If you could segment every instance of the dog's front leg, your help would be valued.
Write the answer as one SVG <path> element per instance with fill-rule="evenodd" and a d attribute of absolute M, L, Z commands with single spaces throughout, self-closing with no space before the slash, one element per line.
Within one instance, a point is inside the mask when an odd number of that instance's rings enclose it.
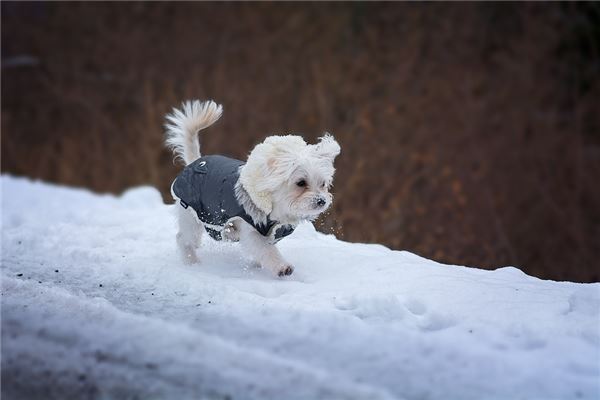
<path fill-rule="evenodd" d="M 294 269 L 292 265 L 285 260 L 274 244 L 269 242 L 268 239 L 263 236 L 248 224 L 243 223 L 240 229 L 240 243 L 250 256 L 264 268 L 271 270 L 277 276 L 291 275 Z"/>

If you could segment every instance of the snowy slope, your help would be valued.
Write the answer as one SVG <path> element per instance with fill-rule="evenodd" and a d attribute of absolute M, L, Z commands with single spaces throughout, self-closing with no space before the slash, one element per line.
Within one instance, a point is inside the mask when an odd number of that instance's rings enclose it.
<path fill-rule="evenodd" d="M 351 244 L 317 232 L 307 223 L 278 245 L 297 269 L 290 278 L 276 279 L 244 258 L 237 245 L 205 241 L 200 252 L 202 263 L 189 267 L 181 264 L 175 250 L 172 206 L 164 205 L 156 189 L 139 187 L 116 197 L 2 176 L 2 399 L 25 398 L 327 399 L 600 399 L 600 284 L 580 284 L 539 280 L 511 267 L 490 271 L 439 264 L 407 252 L 389 250 L 381 245 Z"/>

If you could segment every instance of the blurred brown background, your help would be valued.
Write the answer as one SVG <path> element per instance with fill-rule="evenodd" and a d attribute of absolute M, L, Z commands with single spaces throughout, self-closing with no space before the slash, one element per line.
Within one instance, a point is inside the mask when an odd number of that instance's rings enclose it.
<path fill-rule="evenodd" d="M 281 3 L 2 3 L 2 172 L 117 193 L 133 185 L 155 185 L 168 201 L 168 186 L 179 169 L 162 145 L 163 115 L 186 98 L 215 99 L 225 106 L 224 118 L 203 136 L 203 151 L 244 158 L 252 147 L 270 133 L 300 132 L 310 141 L 329 129 L 340 142 L 343 150 L 337 161 L 334 207 L 319 223 L 319 229 L 350 241 L 377 242 L 443 262 L 491 268 L 512 264 L 535 276 L 559 280 L 592 281 L 600 280 L 600 85 L 600 6 L 596 3 L 541 4 Z"/>

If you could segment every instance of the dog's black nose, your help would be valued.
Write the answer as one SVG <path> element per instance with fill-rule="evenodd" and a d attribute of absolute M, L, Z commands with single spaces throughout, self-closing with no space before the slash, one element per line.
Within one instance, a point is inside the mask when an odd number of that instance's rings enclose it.
<path fill-rule="evenodd" d="M 325 199 L 323 198 L 318 198 L 316 201 L 316 205 L 319 207 L 323 207 L 326 203 Z"/>

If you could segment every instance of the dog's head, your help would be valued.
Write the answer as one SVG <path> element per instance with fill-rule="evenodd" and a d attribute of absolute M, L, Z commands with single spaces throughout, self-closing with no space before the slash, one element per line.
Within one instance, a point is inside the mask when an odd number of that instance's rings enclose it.
<path fill-rule="evenodd" d="M 284 136 L 270 136 L 262 143 L 256 146 L 249 155 L 247 162 L 240 171 L 240 182 L 249 195 L 253 203 L 264 213 L 279 221 L 308 219 L 312 220 L 329 207 L 332 201 L 332 196 L 329 192 L 334 173 L 333 161 L 340 152 L 340 146 L 331 135 L 326 133 L 317 144 L 312 145 L 308 144 L 299 136 L 290 135 Z"/>

